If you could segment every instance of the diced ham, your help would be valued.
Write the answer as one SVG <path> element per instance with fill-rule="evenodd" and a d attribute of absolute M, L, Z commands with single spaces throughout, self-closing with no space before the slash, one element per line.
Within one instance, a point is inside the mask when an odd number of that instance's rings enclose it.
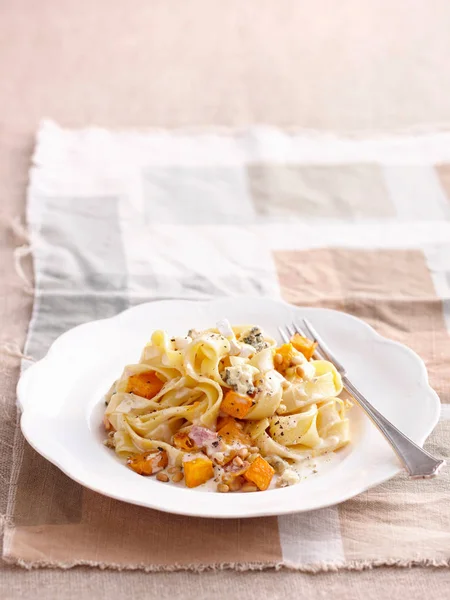
<path fill-rule="evenodd" d="M 212 445 L 214 441 L 218 441 L 218 437 L 217 433 L 207 428 L 198 426 L 193 426 L 190 430 L 188 434 L 195 444 L 199 448 Z"/>

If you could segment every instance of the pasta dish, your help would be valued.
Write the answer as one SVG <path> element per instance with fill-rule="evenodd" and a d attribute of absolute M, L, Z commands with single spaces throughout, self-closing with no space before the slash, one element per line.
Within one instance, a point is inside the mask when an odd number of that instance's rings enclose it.
<path fill-rule="evenodd" d="M 273 487 L 282 487 L 299 482 L 297 466 L 306 459 L 337 450 L 349 442 L 349 421 L 346 413 L 351 403 L 339 397 L 342 390 L 341 378 L 332 363 L 314 358 L 316 343 L 296 333 L 288 343 L 279 346 L 257 326 L 231 326 L 226 319 L 217 323 L 216 328 L 200 331 L 191 329 L 186 336 L 170 338 L 164 331 L 155 331 L 144 348 L 138 364 L 128 365 L 106 395 L 106 406 L 103 423 L 108 434 L 105 444 L 126 460 L 127 466 L 140 475 L 154 475 L 161 482 L 171 482 L 193 488 L 202 485 L 220 492 L 263 491 Z"/>

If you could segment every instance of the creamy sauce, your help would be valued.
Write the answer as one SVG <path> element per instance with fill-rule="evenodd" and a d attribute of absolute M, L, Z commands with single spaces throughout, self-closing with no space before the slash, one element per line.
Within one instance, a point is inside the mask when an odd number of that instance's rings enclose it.
<path fill-rule="evenodd" d="M 294 464 L 290 464 L 288 468 L 293 470 L 299 478 L 299 482 L 295 485 L 301 486 L 302 482 L 312 478 L 322 476 L 335 467 L 336 464 L 339 460 L 339 456 L 334 451 L 317 457 L 310 458 Z M 216 479 L 224 473 L 223 467 L 214 466 L 215 477 L 200 486 L 193 488 L 194 491 L 207 492 L 212 492 L 217 493 L 217 483 Z M 275 474 L 268 489 L 278 489 L 277 484 L 279 476 Z M 238 494 L 244 492 L 229 492 L 232 494 Z M 163 484 L 168 486 L 168 483 Z"/>

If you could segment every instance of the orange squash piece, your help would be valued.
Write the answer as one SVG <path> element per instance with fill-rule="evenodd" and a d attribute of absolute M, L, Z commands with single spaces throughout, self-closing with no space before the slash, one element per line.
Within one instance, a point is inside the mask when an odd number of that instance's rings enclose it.
<path fill-rule="evenodd" d="M 168 453 L 164 450 L 150 450 L 152 451 L 145 452 L 141 454 L 137 454 L 128 458 L 127 464 L 132 470 L 141 475 L 147 476 L 152 475 L 164 469 L 168 464 Z"/>
<path fill-rule="evenodd" d="M 251 438 L 244 432 L 241 424 L 237 422 L 233 419 L 231 419 L 217 431 L 218 434 L 223 440 L 226 444 L 232 444 L 238 442 L 246 446 L 252 446 Z"/>
<path fill-rule="evenodd" d="M 185 480 L 186 486 L 190 488 L 196 487 L 204 483 L 213 477 L 214 477 L 214 473 L 213 464 L 211 460 L 205 456 L 206 457 L 199 457 L 183 463 Z"/>
<path fill-rule="evenodd" d="M 276 370 L 283 374 L 285 373 L 287 369 L 291 366 L 293 357 L 294 356 L 293 347 L 291 343 L 286 343 L 276 349 L 274 356 L 274 365 Z"/>
<path fill-rule="evenodd" d="M 269 486 L 273 476 L 275 472 L 271 465 L 264 459 L 262 457 L 258 456 L 253 462 L 244 474 L 245 479 L 250 482 L 256 485 L 258 489 L 262 491 L 266 490 Z"/>
<path fill-rule="evenodd" d="M 253 405 L 253 401 L 250 397 L 241 395 L 236 392 L 229 390 L 226 394 L 221 404 L 220 409 L 224 413 L 236 418 L 244 418 L 248 413 Z"/>
<path fill-rule="evenodd" d="M 162 389 L 164 382 L 160 380 L 154 371 L 145 372 L 136 374 L 130 376 L 127 382 L 126 393 L 132 393 L 144 398 L 151 399 Z"/>
<path fill-rule="evenodd" d="M 224 426 L 232 422 L 236 422 L 234 418 L 228 415 L 224 416 L 222 416 L 218 417 L 216 425 L 216 429 L 217 431 L 223 427 Z"/>
<path fill-rule="evenodd" d="M 317 347 L 317 343 L 297 333 L 291 338 L 291 343 L 293 347 L 304 355 L 307 360 L 311 359 Z"/>
<path fill-rule="evenodd" d="M 190 451 L 197 450 L 195 444 L 186 432 L 177 432 L 173 437 L 173 445 L 178 448 L 183 450 Z"/>

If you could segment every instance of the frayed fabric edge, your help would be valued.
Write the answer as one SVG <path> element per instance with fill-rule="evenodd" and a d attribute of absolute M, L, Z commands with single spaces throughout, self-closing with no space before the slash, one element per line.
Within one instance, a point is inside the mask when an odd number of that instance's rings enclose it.
<path fill-rule="evenodd" d="M 21 218 L 17 216 L 9 218 L 0 215 L 0 219 L 10 230 L 18 240 L 22 242 L 22 244 L 14 248 L 13 253 L 15 270 L 17 275 L 21 280 L 23 284 L 23 288 L 24 292 L 30 295 L 34 295 L 34 285 L 25 272 L 22 263 L 23 259 L 32 255 L 32 250 L 29 233 L 27 227 L 22 222 Z"/>
<path fill-rule="evenodd" d="M 323 129 L 299 127 L 298 125 L 286 125 L 280 126 L 261 121 L 244 125 L 216 125 L 212 124 L 182 125 L 170 127 L 136 127 L 110 128 L 94 124 L 76 128 L 66 128 L 49 117 L 40 119 L 36 136 L 37 142 L 34 154 L 32 158 L 34 164 L 39 165 L 41 161 L 41 155 L 38 151 L 41 138 L 46 135 L 58 136 L 62 133 L 79 134 L 86 136 L 100 132 L 104 132 L 116 134 L 151 135 L 165 134 L 176 135 L 204 135 L 239 136 L 247 134 L 256 129 L 266 129 L 277 130 L 285 134 L 300 136 L 314 140 L 332 138 L 346 140 L 364 141 L 368 139 L 385 141 L 397 137 L 430 136 L 450 133 L 450 121 L 430 122 L 388 129 L 380 128 L 376 129 L 364 128 L 351 130 L 335 128 Z"/>
<path fill-rule="evenodd" d="M 14 341 L 0 341 L 0 353 L 6 354 L 13 357 L 28 361 L 35 362 L 35 359 L 31 356 L 24 354 L 20 347 L 18 343 Z"/>
<path fill-rule="evenodd" d="M 32 254 L 32 249 L 30 245 L 23 245 L 15 248 L 13 253 L 14 257 L 14 263 L 16 272 L 18 276 L 21 280 L 23 284 L 23 291 L 30 295 L 34 295 L 34 288 L 32 283 L 27 276 L 22 265 L 22 260 Z"/>
<path fill-rule="evenodd" d="M 275 570 L 275 571 L 284 570 L 315 574 L 327 572 L 350 571 L 361 571 L 384 567 L 392 567 L 409 568 L 413 567 L 450 568 L 450 558 L 438 560 L 425 558 L 408 560 L 402 559 L 384 559 L 372 561 L 346 561 L 339 563 L 294 564 L 288 561 L 283 561 L 260 563 L 221 562 L 210 564 L 202 564 L 146 565 L 142 564 L 126 565 L 85 560 L 65 561 L 58 562 L 50 561 L 28 561 L 20 558 L 4 556 L 4 561 L 9 564 L 18 566 L 28 570 L 43 568 L 49 568 L 66 570 L 78 567 L 91 567 L 103 570 L 128 571 L 161 572 L 189 571 L 198 573 L 234 570 L 239 572 L 252 571 Z"/>

